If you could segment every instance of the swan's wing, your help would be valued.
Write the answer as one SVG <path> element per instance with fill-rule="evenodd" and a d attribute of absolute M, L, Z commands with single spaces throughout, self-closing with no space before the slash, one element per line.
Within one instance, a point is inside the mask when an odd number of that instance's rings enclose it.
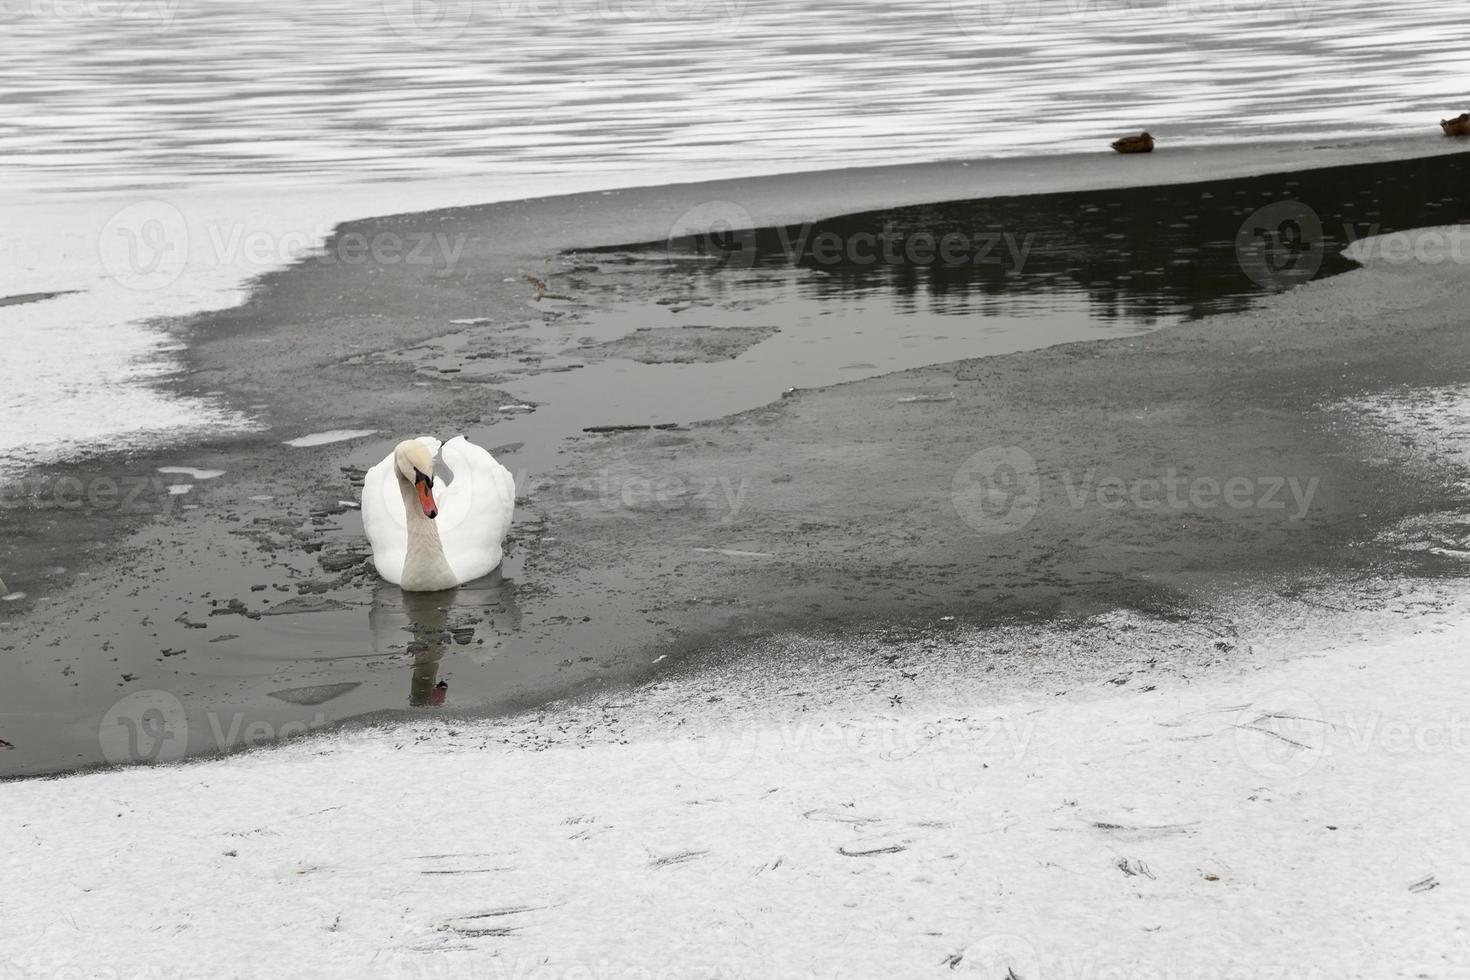
<path fill-rule="evenodd" d="M 374 563 L 380 575 L 393 584 L 400 584 L 407 551 L 407 535 L 401 494 L 398 488 L 393 455 L 391 451 L 386 458 L 368 470 L 365 476 L 361 500 L 361 516 L 365 532 L 372 549 Z"/>
<path fill-rule="evenodd" d="M 501 562 L 503 540 L 509 530 L 513 516 L 515 493 L 513 476 L 490 453 L 459 435 L 446 442 L 440 451 L 440 460 L 453 474 L 453 479 L 441 484 L 436 478 L 434 495 L 440 511 L 436 521 L 445 558 L 458 579 L 463 582 L 483 577 Z"/>

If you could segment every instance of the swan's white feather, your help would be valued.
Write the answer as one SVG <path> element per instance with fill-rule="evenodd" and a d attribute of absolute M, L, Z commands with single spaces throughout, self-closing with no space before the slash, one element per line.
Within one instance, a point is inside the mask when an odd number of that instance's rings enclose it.
<path fill-rule="evenodd" d="M 513 516 L 515 490 L 512 474 L 486 450 L 471 443 L 462 436 L 457 436 L 443 445 L 438 457 L 453 474 L 453 481 L 441 486 L 436 483 L 435 498 L 439 508 L 438 523 L 442 548 L 449 566 L 462 584 L 490 573 L 502 560 L 502 543 L 510 527 Z"/>
<path fill-rule="evenodd" d="M 361 501 L 361 516 L 365 532 L 372 549 L 375 567 L 384 579 L 396 585 L 401 583 L 405 560 L 407 556 L 407 532 L 394 462 L 394 454 L 390 452 L 386 458 L 368 470 L 365 476 Z"/>
<path fill-rule="evenodd" d="M 418 438 L 453 475 L 448 481 L 436 475 L 433 493 L 440 512 L 435 523 L 446 562 L 461 584 L 481 577 L 493 571 L 503 558 L 502 543 L 513 518 L 515 492 L 512 474 L 488 452 L 459 435 L 445 443 L 426 435 Z M 361 514 L 377 570 L 383 579 L 400 585 L 407 553 L 407 529 L 393 452 L 369 470 L 364 478 Z"/>

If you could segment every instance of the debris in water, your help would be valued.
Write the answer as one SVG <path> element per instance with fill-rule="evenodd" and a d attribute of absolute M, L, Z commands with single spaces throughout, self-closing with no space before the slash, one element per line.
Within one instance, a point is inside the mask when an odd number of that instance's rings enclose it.
<path fill-rule="evenodd" d="M 679 423 L 656 423 L 654 424 L 619 424 L 599 425 L 584 427 L 582 431 L 586 433 L 599 434 L 654 430 L 670 430 L 679 428 Z"/>
<path fill-rule="evenodd" d="M 250 610 L 239 598 L 232 598 L 222 606 L 210 610 L 209 616 L 230 615 L 242 615 L 252 619 L 261 619 L 261 613 Z"/>

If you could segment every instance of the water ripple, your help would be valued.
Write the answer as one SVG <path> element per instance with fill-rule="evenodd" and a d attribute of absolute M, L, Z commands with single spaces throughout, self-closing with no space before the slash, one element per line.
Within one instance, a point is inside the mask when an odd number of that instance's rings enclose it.
<path fill-rule="evenodd" d="M 848 164 L 877 154 L 883 162 L 1072 151 L 1143 126 L 1173 144 L 1297 137 L 1315 131 L 1347 136 L 1430 129 L 1470 91 L 1470 65 L 1445 38 L 1443 5 L 1421 0 L 1387 0 L 1367 7 L 1356 0 L 825 0 L 821 4 L 783 0 L 337 0 L 0 0 L 10 39 L 0 76 L 9 116 L 0 126 L 0 167 L 13 188 L 39 190 L 112 189 L 221 181 L 550 174 L 718 165 L 772 170 Z"/>

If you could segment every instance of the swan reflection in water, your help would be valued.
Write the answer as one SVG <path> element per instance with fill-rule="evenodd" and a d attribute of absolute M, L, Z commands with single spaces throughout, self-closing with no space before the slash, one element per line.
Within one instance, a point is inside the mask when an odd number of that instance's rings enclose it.
<path fill-rule="evenodd" d="M 517 630 L 522 615 L 515 598 L 515 581 L 504 579 L 499 566 L 491 574 L 451 590 L 439 592 L 407 592 L 384 581 L 376 586 L 368 616 L 375 652 L 391 657 L 407 654 L 411 660 L 409 704 L 417 708 L 443 704 L 449 685 L 439 677 L 441 662 L 458 647 L 460 655 L 485 653 L 497 638 Z"/>

